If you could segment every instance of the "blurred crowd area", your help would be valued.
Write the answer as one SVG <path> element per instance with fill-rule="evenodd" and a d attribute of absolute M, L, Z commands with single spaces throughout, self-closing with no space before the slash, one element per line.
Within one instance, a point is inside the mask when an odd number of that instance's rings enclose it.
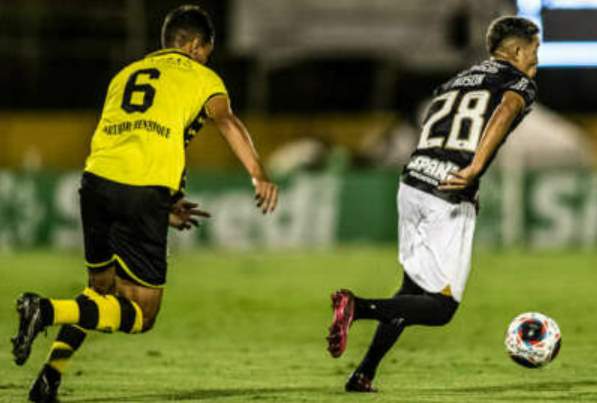
<path fill-rule="evenodd" d="M 498 16 L 515 14 L 522 9 L 542 19 L 544 40 L 597 40 L 595 24 L 597 0 L 550 0 L 196 0 L 211 14 L 217 31 L 215 51 L 209 65 L 225 79 L 235 109 L 251 131 L 262 158 L 281 186 L 282 198 L 278 212 L 265 220 L 253 211 L 249 182 L 230 150 L 213 127 L 207 125 L 188 148 L 187 156 L 189 171 L 188 197 L 213 214 L 202 230 L 173 238 L 173 246 L 213 245 L 219 247 L 320 247 L 349 242 L 396 242 L 395 194 L 399 172 L 417 143 L 424 111 L 434 87 L 469 65 L 485 59 L 484 38 L 488 23 Z M 178 0 L 1 0 L 0 5 L 0 193 L 0 250 L 49 245 L 60 249 L 80 247 L 81 237 L 77 192 L 82 169 L 110 78 L 124 65 L 158 48 L 161 23 L 168 11 L 182 3 Z M 477 240 L 488 246 L 593 248 L 597 247 L 597 71 L 596 67 L 540 68 L 537 80 L 540 91 L 534 109 L 508 141 L 484 181 Z M 590 59 L 591 53 L 575 54 Z"/>
<path fill-rule="evenodd" d="M 221 74 L 229 88 L 235 109 L 247 122 L 263 155 L 281 172 L 297 166 L 319 167 L 325 158 L 337 158 L 352 167 L 401 167 L 415 143 L 423 109 L 434 87 L 464 67 L 485 58 L 484 35 L 488 23 L 497 16 L 518 12 L 515 0 L 333 0 L 197 0 L 212 15 L 217 31 L 216 50 L 209 65 Z M 0 84 L 4 96 L 0 97 L 0 117 L 4 133 L 0 138 L 0 166 L 39 165 L 52 168 L 78 168 L 82 165 L 108 82 L 122 66 L 159 47 L 159 30 L 164 15 L 181 1 L 117 0 L 83 0 L 75 2 L 55 0 L 3 0 L 0 4 Z M 592 68 L 548 68 L 538 73 L 540 111 L 529 118 L 529 135 L 517 141 L 530 165 L 546 163 L 546 151 L 554 165 L 594 166 L 597 152 L 596 70 Z M 220 170 L 238 167 L 220 139 L 208 129 L 189 153 L 190 166 Z"/>

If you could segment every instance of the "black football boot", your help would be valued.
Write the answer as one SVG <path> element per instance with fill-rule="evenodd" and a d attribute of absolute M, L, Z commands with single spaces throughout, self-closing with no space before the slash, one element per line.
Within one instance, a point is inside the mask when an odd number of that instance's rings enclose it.
<path fill-rule="evenodd" d="M 362 373 L 354 372 L 350 377 L 345 385 L 345 391 L 349 392 L 372 393 L 377 392 L 377 389 L 373 388 L 372 384 L 372 380 L 368 378 Z"/>
<path fill-rule="evenodd" d="M 42 369 L 31 387 L 29 394 L 29 401 L 37 403 L 54 403 L 58 402 L 57 398 L 57 394 L 61 379 L 61 374 L 54 368 L 46 364 Z"/>
<path fill-rule="evenodd" d="M 19 319 L 19 326 L 17 335 L 11 339 L 13 346 L 13 354 L 15 363 L 20 366 L 24 365 L 28 358 L 31 352 L 31 348 L 34 341 L 37 336 L 45 327 L 42 321 L 41 304 L 41 296 L 31 293 L 24 293 L 17 299 L 16 306 Z"/>

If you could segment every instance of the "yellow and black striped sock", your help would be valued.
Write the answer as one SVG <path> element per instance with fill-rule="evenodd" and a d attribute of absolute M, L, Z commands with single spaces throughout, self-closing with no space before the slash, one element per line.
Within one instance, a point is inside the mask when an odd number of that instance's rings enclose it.
<path fill-rule="evenodd" d="M 52 345 L 48 358 L 47 364 L 58 371 L 61 374 L 63 374 L 75 351 L 77 351 L 85 339 L 87 332 L 81 327 L 74 325 L 63 325 L 60 329 L 55 341 Z"/>
<path fill-rule="evenodd" d="M 67 324 L 76 325 L 88 330 L 97 330 L 110 333 L 116 331 L 121 331 L 127 333 L 138 333 L 142 331 L 143 317 L 141 309 L 134 301 L 120 296 L 110 295 L 102 295 L 87 287 L 75 300 L 64 300 L 42 299 L 42 316 L 46 325 L 63 325 Z"/>

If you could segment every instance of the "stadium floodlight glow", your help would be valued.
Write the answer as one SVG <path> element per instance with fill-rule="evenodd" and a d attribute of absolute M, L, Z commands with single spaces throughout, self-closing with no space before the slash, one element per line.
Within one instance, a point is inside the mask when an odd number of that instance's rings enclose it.
<path fill-rule="evenodd" d="M 597 41 L 544 41 L 543 38 L 539 51 L 539 67 L 592 67 L 597 66 Z M 541 12 L 544 9 L 574 10 L 583 9 L 597 10 L 597 0 L 517 0 L 518 15 L 529 19 L 536 23 L 541 30 L 541 36 L 543 33 L 543 24 Z"/>
<path fill-rule="evenodd" d="M 544 8 L 553 9 L 597 9 L 597 0 L 543 0 L 542 4 Z"/>
<path fill-rule="evenodd" d="M 582 67 L 597 66 L 597 42 L 554 42 L 550 43 L 542 43 L 539 53 L 540 67 Z"/>

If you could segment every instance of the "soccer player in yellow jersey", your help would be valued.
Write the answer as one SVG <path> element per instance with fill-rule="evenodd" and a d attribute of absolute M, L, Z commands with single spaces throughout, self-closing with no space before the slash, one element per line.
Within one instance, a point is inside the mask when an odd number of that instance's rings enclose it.
<path fill-rule="evenodd" d="M 214 47 L 214 30 L 209 16 L 197 6 L 184 5 L 171 11 L 165 19 L 162 29 L 162 50 L 152 53 L 122 69 L 113 79 L 109 86 L 101 118 L 93 137 L 80 188 L 80 201 L 89 284 L 79 296 L 70 300 L 47 299 L 33 293 L 25 293 L 16 301 L 20 327 L 13 341 L 13 355 L 17 365 L 23 365 L 29 357 L 32 344 L 39 332 L 49 326 L 62 325 L 49 357 L 29 393 L 29 400 L 36 402 L 55 402 L 62 374 L 68 361 L 84 340 L 87 331 L 138 333 L 150 330 L 155 322 L 160 307 L 166 276 L 166 249 L 168 225 L 184 230 L 197 223 L 195 216 L 207 215 L 183 197 L 185 147 L 206 120 L 214 123 L 250 175 L 255 189 L 257 204 L 264 214 L 273 212 L 277 202 L 277 188 L 267 177 L 247 131 L 240 120 L 232 112 L 226 88 L 219 76 L 205 65 Z"/>

